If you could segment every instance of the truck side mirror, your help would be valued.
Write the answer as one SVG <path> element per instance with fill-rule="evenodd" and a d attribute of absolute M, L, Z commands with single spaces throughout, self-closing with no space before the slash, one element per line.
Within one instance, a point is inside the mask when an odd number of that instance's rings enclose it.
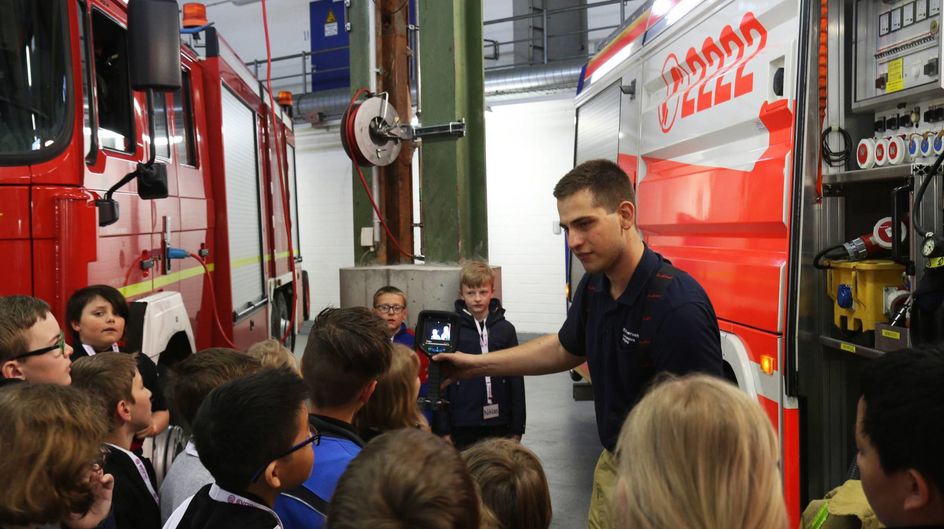
<path fill-rule="evenodd" d="M 168 188 L 167 169 L 166 165 L 153 163 L 148 165 L 143 164 L 139 164 L 137 171 L 137 175 L 138 194 L 141 199 L 148 200 L 168 198 Z"/>
<path fill-rule="evenodd" d="M 132 88 L 136 90 L 151 89 L 165 91 L 175 90 L 181 87 L 180 42 L 178 11 L 178 4 L 176 0 L 130 0 L 128 4 L 128 34 L 130 72 Z"/>
<path fill-rule="evenodd" d="M 138 194 L 141 199 L 147 200 L 164 198 L 168 197 L 167 170 L 165 164 L 156 164 L 152 161 L 148 163 L 139 163 L 135 171 L 129 173 L 107 191 L 103 197 L 95 201 L 99 214 L 99 226 L 103 227 L 116 223 L 120 216 L 119 203 L 112 197 L 115 192 L 132 180 L 137 179 L 138 183 Z"/>

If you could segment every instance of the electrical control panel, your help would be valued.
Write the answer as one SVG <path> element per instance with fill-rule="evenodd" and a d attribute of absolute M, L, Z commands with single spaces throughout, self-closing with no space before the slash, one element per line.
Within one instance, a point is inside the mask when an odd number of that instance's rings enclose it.
<path fill-rule="evenodd" d="M 942 0 L 857 0 L 855 4 L 854 53 L 855 59 L 853 100 L 852 109 L 865 110 L 891 106 L 900 101 L 913 102 L 918 95 L 923 98 L 944 96 L 940 75 L 942 52 L 941 25 Z"/>

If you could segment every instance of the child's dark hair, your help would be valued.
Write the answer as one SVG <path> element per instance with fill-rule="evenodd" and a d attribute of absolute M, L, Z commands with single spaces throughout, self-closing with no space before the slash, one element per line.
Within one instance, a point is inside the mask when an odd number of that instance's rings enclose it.
<path fill-rule="evenodd" d="M 347 308 L 326 308 L 315 318 L 301 362 L 301 370 L 309 390 L 309 395 L 316 406 L 327 407 L 347 405 L 355 401 L 365 386 L 386 372 L 391 364 L 392 346 L 383 321 L 364 306 Z"/>
<path fill-rule="evenodd" d="M 916 469 L 940 491 L 944 489 L 944 456 L 941 451 L 944 439 L 944 399 L 944 345 L 938 344 L 906 349 L 886 354 L 870 362 L 863 368 L 861 377 L 862 397 L 865 403 L 862 431 L 876 449 L 882 470 L 888 474 L 909 469 Z"/>
<path fill-rule="evenodd" d="M 303 406 L 307 395 L 306 386 L 300 377 L 288 368 L 264 370 L 226 383 L 213 390 L 200 405 L 193 423 L 194 441 L 202 463 L 221 487 L 233 491 L 245 490 L 256 471 L 290 448 L 298 432 L 296 420 L 299 408 Z"/>
<path fill-rule="evenodd" d="M 72 331 L 73 339 L 73 343 L 78 343 L 79 337 L 78 331 L 72 329 L 72 325 L 80 322 L 83 310 L 94 298 L 99 297 L 110 303 L 115 313 L 127 321 L 130 313 L 128 304 L 124 296 L 116 288 L 106 285 L 98 284 L 88 286 L 78 290 L 72 294 L 67 303 L 66 308 L 66 315 L 67 325 Z"/>
<path fill-rule="evenodd" d="M 168 388 L 174 408 L 185 428 L 191 428 L 200 405 L 208 394 L 214 389 L 225 383 L 259 371 L 263 368 L 259 360 L 244 353 L 228 348 L 209 348 L 192 355 L 174 365 L 170 372 L 170 382 Z"/>

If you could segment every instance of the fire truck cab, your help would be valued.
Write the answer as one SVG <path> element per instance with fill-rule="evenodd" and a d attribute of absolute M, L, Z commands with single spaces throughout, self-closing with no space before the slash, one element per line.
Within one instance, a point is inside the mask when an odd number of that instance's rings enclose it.
<path fill-rule="evenodd" d="M 170 362 L 201 348 L 233 344 L 241 348 L 271 336 L 291 344 L 298 329 L 305 297 L 299 253 L 292 121 L 281 108 L 271 109 L 267 92 L 210 25 L 181 45 L 177 4 L 170 2 L 174 18 L 162 27 L 152 16 L 135 28 L 128 12 L 162 2 L 103 0 L 13 0 L 5 4 L 0 29 L 0 246 L 10 257 L 0 295 L 27 294 L 46 300 L 63 326 L 65 302 L 74 291 L 92 283 L 116 286 L 133 304 L 125 339 L 128 350 L 140 350 L 158 362 L 164 350 Z M 180 85 L 134 88 L 171 57 Z"/>

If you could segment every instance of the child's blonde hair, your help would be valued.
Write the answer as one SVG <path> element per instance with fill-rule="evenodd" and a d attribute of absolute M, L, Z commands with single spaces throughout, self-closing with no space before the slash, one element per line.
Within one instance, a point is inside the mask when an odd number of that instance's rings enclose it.
<path fill-rule="evenodd" d="M 358 433 L 365 437 L 392 430 L 413 427 L 428 428 L 425 418 L 419 410 L 416 399 L 415 382 L 419 374 L 420 364 L 417 354 L 411 349 L 401 344 L 394 344 L 389 370 L 379 378 L 376 388 L 370 399 L 357 413 L 353 420 L 353 424 Z"/>
<path fill-rule="evenodd" d="M 285 367 L 289 368 L 300 375 L 300 371 L 295 357 L 292 352 L 277 340 L 271 338 L 256 343 L 249 347 L 246 352 L 248 355 L 257 359 L 261 362 L 263 368 L 276 368 Z"/>
<path fill-rule="evenodd" d="M 657 386 L 636 405 L 622 429 L 618 443 L 618 482 L 614 498 L 615 525 L 640 529 L 679 527 L 695 529 L 733 528 L 748 529 L 785 529 L 788 523 L 781 488 L 781 477 L 778 467 L 778 440 L 769 420 L 757 402 L 726 381 L 703 375 L 697 375 L 664 382 Z"/>
<path fill-rule="evenodd" d="M 479 287 L 494 284 L 494 276 L 491 267 L 483 261 L 471 261 L 463 265 L 460 274 L 460 287 Z"/>
<path fill-rule="evenodd" d="M 547 480 L 540 461 L 533 452 L 519 443 L 510 439 L 494 438 L 477 443 L 461 454 L 478 485 L 484 510 L 494 516 L 492 526 L 504 529 L 548 529 L 552 518 L 552 509 Z"/>

